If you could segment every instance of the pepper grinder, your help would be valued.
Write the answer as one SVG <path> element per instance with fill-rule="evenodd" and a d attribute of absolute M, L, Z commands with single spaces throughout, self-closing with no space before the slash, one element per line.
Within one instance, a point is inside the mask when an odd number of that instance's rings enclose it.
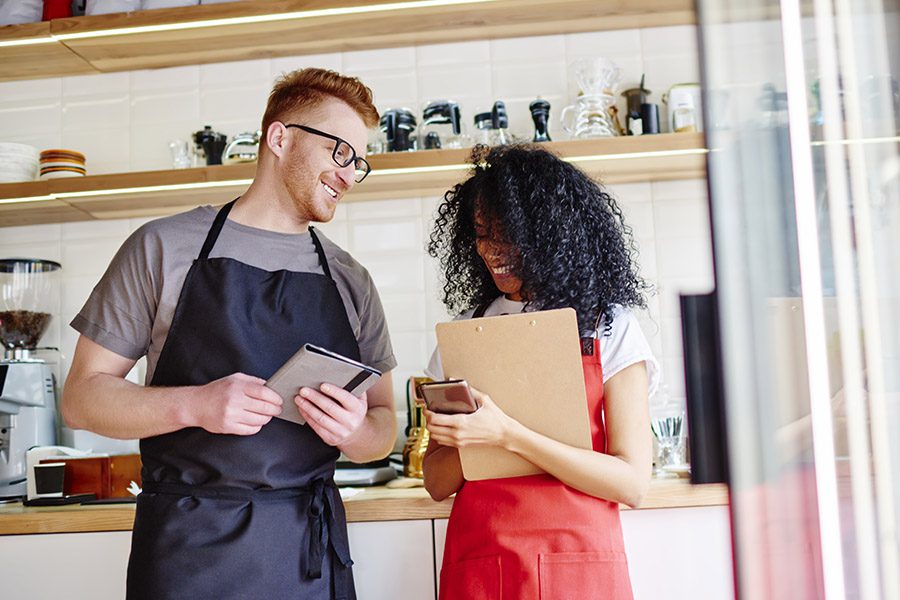
<path fill-rule="evenodd" d="M 529 107 L 534 125 L 535 130 L 532 142 L 540 142 L 551 141 L 548 130 L 549 114 L 551 105 L 548 101 L 538 98 L 530 103 Z"/>

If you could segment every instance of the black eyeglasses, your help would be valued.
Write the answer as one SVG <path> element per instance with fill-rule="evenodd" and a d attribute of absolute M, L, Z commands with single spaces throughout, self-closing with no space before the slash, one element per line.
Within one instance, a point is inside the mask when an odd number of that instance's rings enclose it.
<path fill-rule="evenodd" d="M 309 133 L 329 139 L 333 140 L 335 144 L 332 154 L 333 161 L 341 167 L 345 167 L 353 163 L 355 170 L 355 181 L 358 183 L 364 180 L 371 170 L 369 163 L 363 158 L 357 155 L 355 151 L 351 145 L 343 139 L 328 133 L 313 128 L 308 126 L 296 124 L 283 124 L 289 128 L 297 128 Z"/>

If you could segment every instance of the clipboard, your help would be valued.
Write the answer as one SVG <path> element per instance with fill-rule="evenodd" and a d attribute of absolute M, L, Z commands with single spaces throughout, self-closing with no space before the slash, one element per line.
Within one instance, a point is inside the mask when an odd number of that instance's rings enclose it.
<path fill-rule="evenodd" d="M 530 429 L 569 445 L 588 449 L 593 448 L 583 371 L 576 312 L 570 308 L 454 321 L 437 324 L 436 332 L 445 377 L 464 378 L 475 388 L 488 394 L 503 411 Z M 466 481 L 528 475 L 542 473 L 540 468 L 512 452 L 497 447 L 471 446 L 458 449 Z"/>
<path fill-rule="evenodd" d="M 282 413 L 275 417 L 302 425 L 307 423 L 292 400 L 301 387 L 319 388 L 324 382 L 339 386 L 352 393 L 360 395 L 377 382 L 383 373 L 374 368 L 331 351 L 311 344 L 305 344 L 266 381 L 265 385 L 279 394 L 283 401 Z"/>

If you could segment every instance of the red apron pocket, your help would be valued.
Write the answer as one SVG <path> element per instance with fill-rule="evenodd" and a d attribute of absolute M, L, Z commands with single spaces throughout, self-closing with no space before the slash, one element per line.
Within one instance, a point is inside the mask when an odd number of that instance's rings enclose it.
<path fill-rule="evenodd" d="M 495 555 L 467 560 L 452 564 L 445 564 L 441 570 L 440 589 L 439 596 L 440 600 L 500 600 L 502 596 L 500 556 Z"/>
<path fill-rule="evenodd" d="M 540 600 L 595 600 L 601 598 L 605 600 L 632 600 L 633 598 L 626 558 L 624 552 L 614 551 L 601 552 L 570 552 L 546 554 L 539 554 Z"/>

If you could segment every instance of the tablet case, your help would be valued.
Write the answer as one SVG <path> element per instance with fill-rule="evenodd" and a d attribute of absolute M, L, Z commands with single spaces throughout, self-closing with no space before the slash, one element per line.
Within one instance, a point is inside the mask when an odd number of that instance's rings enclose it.
<path fill-rule="evenodd" d="M 371 387 L 381 377 L 381 372 L 373 368 L 338 354 L 311 344 L 306 344 L 269 378 L 265 385 L 279 394 L 284 402 L 282 412 L 278 417 L 302 425 L 306 422 L 293 401 L 302 386 L 317 389 L 324 383 L 337 385 L 358 396 Z"/>
<path fill-rule="evenodd" d="M 576 313 L 569 308 L 439 323 L 435 326 L 445 378 L 464 378 L 473 387 L 488 394 L 501 409 L 527 427 L 549 437 L 573 446 L 591 449 L 592 443 Z M 516 454 L 496 447 L 470 446 L 459 450 L 465 480 L 476 480 L 537 474 L 544 471 Z"/>

